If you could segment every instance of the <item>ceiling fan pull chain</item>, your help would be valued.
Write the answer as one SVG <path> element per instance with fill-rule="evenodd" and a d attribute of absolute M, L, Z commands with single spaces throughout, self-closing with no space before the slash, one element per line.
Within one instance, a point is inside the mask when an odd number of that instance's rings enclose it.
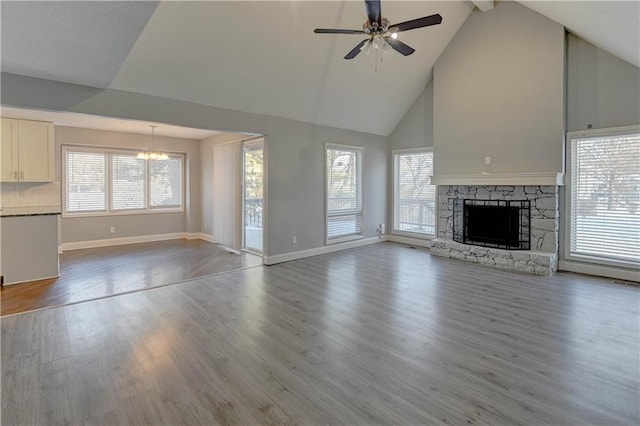
<path fill-rule="evenodd" d="M 375 63 L 375 71 L 377 74 L 377 66 L 378 60 L 377 62 L 378 57 L 377 59 L 378 53 L 378 49 L 375 49 L 375 55 L 374 59 Z"/>

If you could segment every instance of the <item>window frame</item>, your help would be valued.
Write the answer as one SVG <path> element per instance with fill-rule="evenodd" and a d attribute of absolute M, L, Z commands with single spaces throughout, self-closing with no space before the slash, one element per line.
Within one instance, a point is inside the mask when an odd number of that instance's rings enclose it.
<path fill-rule="evenodd" d="M 572 179 L 573 173 L 573 140 L 586 137 L 603 137 L 621 135 L 632 133 L 640 133 L 640 125 L 633 125 L 631 126 L 625 126 L 609 128 L 594 129 L 566 132 L 565 150 L 566 162 L 565 185 L 563 233 L 564 241 L 563 247 L 565 260 L 608 266 L 636 269 L 640 269 L 640 264 L 626 260 L 572 253 L 571 246 L 572 233 L 573 211 L 572 199 L 573 197 L 573 183 Z"/>
<path fill-rule="evenodd" d="M 170 158 L 177 158 L 181 160 L 180 207 L 172 206 L 165 208 L 151 206 L 150 175 L 150 167 L 145 160 L 144 189 L 145 193 L 144 208 L 130 209 L 113 209 L 112 204 L 112 154 L 137 155 L 139 150 L 89 145 L 62 144 L 61 167 L 62 218 L 119 216 L 147 214 L 185 213 L 186 191 L 186 154 L 182 152 L 172 152 L 166 151 Z M 106 155 L 105 181 L 106 195 L 106 209 L 97 211 L 82 211 L 76 212 L 67 210 L 67 183 L 68 179 L 67 172 L 67 152 L 82 152 L 102 154 Z"/>
<path fill-rule="evenodd" d="M 423 147 L 421 148 L 413 148 L 392 150 L 392 154 L 391 158 L 392 164 L 392 198 L 391 221 L 391 231 L 392 235 L 397 235 L 426 240 L 431 240 L 436 238 L 437 234 L 437 225 L 438 193 L 436 185 L 432 185 L 434 188 L 434 208 L 435 212 L 434 225 L 434 233 L 430 234 L 400 230 L 396 229 L 396 212 L 397 190 L 398 177 L 399 169 L 397 165 L 396 157 L 402 155 L 413 154 L 432 153 L 432 168 L 433 166 L 434 158 L 433 154 L 434 152 L 433 147 Z"/>
<path fill-rule="evenodd" d="M 325 177 L 324 187 L 325 195 L 325 244 L 329 245 L 356 240 L 363 239 L 365 231 L 364 194 L 364 166 L 365 148 L 361 146 L 357 146 L 331 143 L 326 143 L 324 151 L 324 161 L 323 165 Z M 329 171 L 327 167 L 328 157 L 328 152 L 330 149 L 350 151 L 356 152 L 356 186 L 359 182 L 360 209 L 353 209 L 349 211 L 344 211 L 339 214 L 330 214 L 329 209 Z M 359 233 L 349 234 L 332 238 L 329 237 L 329 218 L 333 216 L 338 216 L 342 214 L 359 214 L 361 217 L 361 228 Z"/>

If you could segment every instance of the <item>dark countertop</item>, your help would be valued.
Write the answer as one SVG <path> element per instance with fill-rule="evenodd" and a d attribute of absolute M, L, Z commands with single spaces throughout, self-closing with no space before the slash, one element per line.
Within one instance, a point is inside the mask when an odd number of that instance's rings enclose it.
<path fill-rule="evenodd" d="M 59 206 L 38 206 L 36 207 L 5 207 L 0 210 L 0 217 L 9 217 L 32 216 L 36 216 L 57 215 L 61 214 L 61 210 Z"/>

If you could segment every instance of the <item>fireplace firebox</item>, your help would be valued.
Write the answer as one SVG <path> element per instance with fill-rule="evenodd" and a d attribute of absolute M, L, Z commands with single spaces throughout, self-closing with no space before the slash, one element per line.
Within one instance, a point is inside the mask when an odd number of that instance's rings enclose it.
<path fill-rule="evenodd" d="M 466 199 L 453 199 L 453 240 L 465 244 L 513 250 L 530 250 L 530 200 L 488 200 Z"/>

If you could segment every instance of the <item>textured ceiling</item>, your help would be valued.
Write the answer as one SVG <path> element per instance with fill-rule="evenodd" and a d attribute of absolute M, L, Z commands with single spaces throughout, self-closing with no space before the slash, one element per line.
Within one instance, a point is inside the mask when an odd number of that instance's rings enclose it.
<path fill-rule="evenodd" d="M 4 1 L 0 1 L 1 22 L 1 47 L 2 71 L 12 73 L 102 88 L 108 87 L 157 6 L 157 1 L 131 2 L 71 1 L 67 2 L 49 1 Z"/>
<path fill-rule="evenodd" d="M 385 54 L 382 62 L 364 54 L 350 61 L 341 59 L 363 36 L 313 34 L 316 27 L 359 28 L 366 17 L 363 1 L 227 1 L 105 2 L 83 1 L 10 2 L 2 0 L 0 4 L 2 42 L 1 47 L 2 71 L 102 88 L 112 88 L 215 106 L 384 135 L 388 135 L 422 90 L 430 77 L 434 63 L 472 10 L 473 4 L 467 1 L 382 1 L 382 13 L 394 23 L 436 13 L 443 15 L 442 25 L 401 33 L 401 40 L 417 49 L 413 56 L 403 57 L 395 52 Z M 522 4 L 558 22 L 587 41 L 636 65 L 640 65 L 639 1 L 526 1 Z"/>
<path fill-rule="evenodd" d="M 640 68 L 640 1 L 634 0 L 628 1 L 613 1 L 520 1 L 520 3 L 545 16 L 565 26 L 568 30 L 587 41 L 604 50 Z"/>
<path fill-rule="evenodd" d="M 417 50 L 412 56 L 404 57 L 394 51 L 385 54 L 382 63 L 376 64 L 375 55 L 367 56 L 362 54 L 350 61 L 341 58 L 363 39 L 362 35 L 337 35 L 314 34 L 313 29 L 319 27 L 360 28 L 366 17 L 364 3 L 360 1 L 338 2 L 297 2 L 270 1 L 264 2 L 165 2 L 160 4 L 112 84 L 113 88 L 233 109 L 282 117 L 336 127 L 388 135 L 427 83 L 432 65 L 474 7 L 466 2 L 382 2 L 383 14 L 393 22 L 399 22 L 440 12 L 443 17 L 442 25 L 402 33 L 399 38 Z"/>

